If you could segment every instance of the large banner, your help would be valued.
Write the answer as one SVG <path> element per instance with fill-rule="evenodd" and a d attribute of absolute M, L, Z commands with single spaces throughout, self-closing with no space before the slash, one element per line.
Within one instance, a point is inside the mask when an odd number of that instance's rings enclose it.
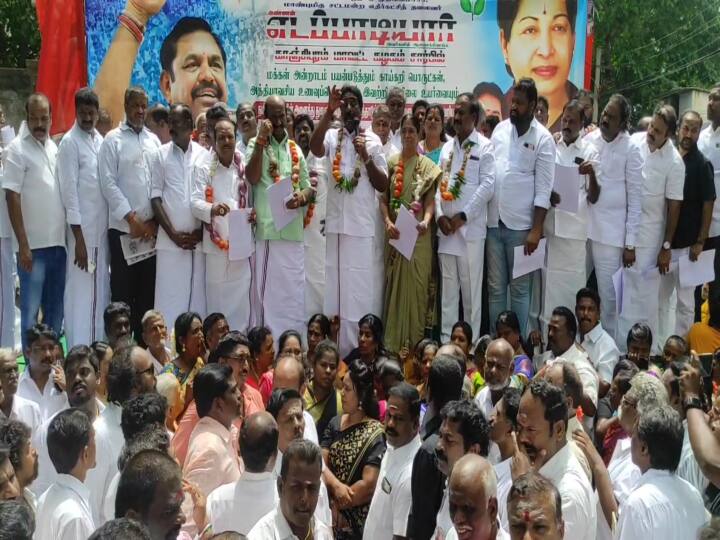
<path fill-rule="evenodd" d="M 506 116 L 509 89 L 514 79 L 531 76 L 550 103 L 550 124 L 557 122 L 563 106 L 585 83 L 587 0 L 361 0 L 355 1 L 269 0 L 86 0 L 86 19 L 88 78 L 115 120 L 122 118 L 122 92 L 131 82 L 146 87 L 152 102 L 186 102 L 196 115 L 218 100 L 234 106 L 243 101 L 261 102 L 276 93 L 292 105 L 296 113 L 305 112 L 316 118 L 324 111 L 328 86 L 353 84 L 361 88 L 365 103 L 364 120 L 368 120 L 375 105 L 384 101 L 389 87 L 403 87 L 409 105 L 421 98 L 431 103 L 452 104 L 459 93 L 473 90 L 487 110 Z M 132 36 L 117 20 L 127 6 L 151 14 L 141 47 L 133 46 Z"/>

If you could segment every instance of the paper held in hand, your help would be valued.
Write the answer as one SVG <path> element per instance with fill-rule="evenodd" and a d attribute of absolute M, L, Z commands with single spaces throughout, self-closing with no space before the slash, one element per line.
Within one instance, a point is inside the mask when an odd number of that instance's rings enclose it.
<path fill-rule="evenodd" d="M 155 237 L 149 240 L 146 240 L 142 238 L 131 238 L 129 234 L 124 234 L 120 239 L 122 249 L 127 265 L 129 266 L 154 256 L 156 252 L 155 247 L 157 238 Z"/>
<path fill-rule="evenodd" d="M 285 204 L 292 199 L 293 191 L 293 187 L 290 177 L 286 177 L 279 182 L 273 184 L 266 188 L 269 204 L 275 228 L 278 231 L 282 230 L 294 220 L 298 214 L 299 209 L 288 209 Z"/>
<path fill-rule="evenodd" d="M 252 225 L 248 219 L 252 210 L 247 208 L 231 210 L 228 216 L 229 226 L 229 246 L 228 257 L 230 261 L 234 261 L 243 260 L 251 256 L 254 251 L 254 244 L 252 232 Z"/>
<path fill-rule="evenodd" d="M 413 213 L 403 206 L 401 206 L 398 212 L 395 226 L 398 230 L 400 235 L 398 239 L 390 239 L 389 244 L 395 248 L 399 253 L 408 260 L 411 259 L 418 236 L 418 232 L 417 228 L 418 222 Z"/>
<path fill-rule="evenodd" d="M 715 249 L 711 250 L 703 251 L 695 262 L 691 262 L 688 255 L 683 255 L 679 257 L 679 271 L 680 285 L 682 288 L 701 285 L 715 281 L 714 263 Z"/>
<path fill-rule="evenodd" d="M 555 176 L 553 189 L 560 197 L 560 201 L 555 208 L 566 211 L 570 213 L 577 213 L 579 206 L 579 192 L 582 181 L 577 165 L 567 166 L 556 164 L 555 169 Z"/>
<path fill-rule="evenodd" d="M 546 238 L 541 238 L 536 249 L 531 255 L 527 256 L 524 254 L 525 244 L 514 247 L 514 256 L 513 273 L 512 278 L 515 279 L 529 273 L 539 269 L 543 267 L 545 261 L 546 245 Z"/>

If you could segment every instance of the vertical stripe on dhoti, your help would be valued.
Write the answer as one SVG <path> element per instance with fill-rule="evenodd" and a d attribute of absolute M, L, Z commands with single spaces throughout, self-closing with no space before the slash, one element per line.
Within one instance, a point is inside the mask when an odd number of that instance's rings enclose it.
<path fill-rule="evenodd" d="M 155 297 L 155 308 L 163 314 L 169 327 L 173 327 L 176 318 L 184 312 L 191 311 L 199 313 L 202 317 L 206 317 L 205 264 L 205 255 L 198 246 L 195 250 L 157 250 Z"/>

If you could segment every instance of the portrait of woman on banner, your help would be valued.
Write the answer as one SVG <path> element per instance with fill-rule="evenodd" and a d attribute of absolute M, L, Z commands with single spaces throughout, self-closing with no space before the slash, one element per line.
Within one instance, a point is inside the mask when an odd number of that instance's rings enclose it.
<path fill-rule="evenodd" d="M 568 79 L 572 64 L 576 38 L 576 22 L 578 7 L 577 0 L 498 0 L 497 5 L 497 21 L 500 31 L 500 46 L 508 73 L 516 81 L 524 77 L 532 78 L 535 82 L 539 96 L 544 96 L 549 101 L 548 130 L 557 131 L 560 127 L 560 121 L 564 104 L 577 96 L 578 88 Z M 507 104 L 511 101 L 511 90 L 504 96 Z"/>

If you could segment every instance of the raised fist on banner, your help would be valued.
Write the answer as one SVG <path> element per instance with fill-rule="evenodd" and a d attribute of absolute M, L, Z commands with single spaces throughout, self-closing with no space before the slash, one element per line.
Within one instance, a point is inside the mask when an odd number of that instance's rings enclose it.
<path fill-rule="evenodd" d="M 126 11 L 131 14 L 136 15 L 143 24 L 146 24 L 150 18 L 160 12 L 167 0 L 127 0 L 126 5 Z"/>

